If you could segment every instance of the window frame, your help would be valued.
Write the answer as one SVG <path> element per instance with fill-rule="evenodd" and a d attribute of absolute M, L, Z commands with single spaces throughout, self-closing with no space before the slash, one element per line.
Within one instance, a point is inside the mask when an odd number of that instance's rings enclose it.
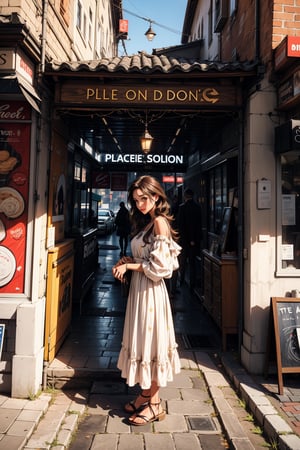
<path fill-rule="evenodd" d="M 229 16 L 231 17 L 236 13 L 238 4 L 238 0 L 229 0 Z"/>
<path fill-rule="evenodd" d="M 296 249 L 297 237 L 295 243 L 289 244 L 283 241 L 283 235 L 289 231 L 288 229 L 283 230 L 283 227 L 293 226 L 295 227 L 299 226 L 299 237 L 300 235 L 300 223 L 297 224 L 297 220 L 295 216 L 295 225 L 283 225 L 283 195 L 289 195 L 288 193 L 283 192 L 284 181 L 283 176 L 283 169 L 282 158 L 291 153 L 290 151 L 285 153 L 281 153 L 278 157 L 276 176 L 277 180 L 276 184 L 277 188 L 276 195 L 277 195 L 276 234 L 276 277 L 299 277 L 300 273 L 300 264 L 298 268 L 290 263 L 286 262 L 287 267 L 283 267 L 283 261 L 293 261 L 294 264 L 297 264 L 296 257 Z M 289 246 L 293 245 L 293 249 L 289 250 L 293 252 L 293 259 L 283 259 L 282 254 L 284 244 L 288 253 L 289 249 Z M 300 152 L 299 150 L 292 153 L 300 159 Z M 290 168 L 294 167 L 294 163 L 289 163 Z M 297 231 L 292 232 L 290 229 L 290 234 L 296 234 Z M 297 208 L 295 203 L 295 215 L 296 216 Z M 291 193 L 291 195 L 295 195 L 295 201 L 296 203 L 296 194 Z M 293 184 L 292 188 L 296 188 Z M 299 190 L 299 197 L 300 195 L 300 188 Z"/>

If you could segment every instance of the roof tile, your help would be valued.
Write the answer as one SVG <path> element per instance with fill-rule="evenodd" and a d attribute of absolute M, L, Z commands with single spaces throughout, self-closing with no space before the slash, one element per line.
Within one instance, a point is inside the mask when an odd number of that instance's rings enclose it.
<path fill-rule="evenodd" d="M 247 72 L 255 70 L 257 62 L 232 62 L 206 61 L 193 58 L 189 58 L 161 55 L 152 55 L 143 52 L 130 56 L 124 56 L 87 61 L 53 61 L 47 65 L 47 71 L 61 72 L 67 70 L 79 72 L 87 71 L 116 73 L 120 72 L 131 73 L 139 72 L 148 74 L 157 72 L 168 73 L 180 72 L 187 73 L 195 71 L 202 72 Z"/>

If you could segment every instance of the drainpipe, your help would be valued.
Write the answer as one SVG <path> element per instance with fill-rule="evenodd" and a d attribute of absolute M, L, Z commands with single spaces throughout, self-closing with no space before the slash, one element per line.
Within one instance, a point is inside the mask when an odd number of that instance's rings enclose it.
<path fill-rule="evenodd" d="M 260 61 L 260 0 L 256 0 L 255 3 L 255 59 L 256 61 Z"/>
<path fill-rule="evenodd" d="M 49 364 L 47 361 L 44 361 L 43 366 L 42 384 L 42 389 L 44 392 L 47 388 L 47 371 Z"/>
<path fill-rule="evenodd" d="M 48 4 L 48 0 L 43 0 L 42 20 L 42 24 L 41 45 L 41 57 L 39 75 L 43 74 L 45 70 L 45 65 L 46 45 L 46 36 L 47 18 Z"/>
<path fill-rule="evenodd" d="M 94 42 L 93 57 L 94 61 L 96 59 L 96 55 L 97 39 L 97 29 L 99 8 L 99 4 L 98 0 L 96 0 L 95 16 L 94 25 Z"/>
<path fill-rule="evenodd" d="M 243 341 L 244 317 L 244 257 L 249 256 L 243 254 L 248 250 L 244 248 L 244 170 L 244 111 L 239 112 L 239 134 L 240 138 L 239 145 L 238 168 L 238 194 L 239 192 L 238 201 L 238 266 L 239 274 L 238 287 L 239 309 L 238 316 L 240 319 L 238 325 L 238 339 L 239 359 L 241 355 L 241 348 Z M 260 0 L 255 0 L 255 61 L 260 62 Z"/>
<path fill-rule="evenodd" d="M 42 7 L 42 22 L 41 45 L 41 57 L 40 62 L 39 73 L 38 73 L 40 81 L 42 81 L 42 77 L 45 71 L 45 66 L 46 44 L 46 36 L 47 18 L 48 4 L 48 0 L 43 0 Z M 47 374 L 48 362 L 44 360 L 43 364 L 42 381 L 42 387 L 43 391 L 45 391 L 47 387 Z M 36 181 L 36 190 L 37 188 L 37 179 Z M 38 142 L 37 144 L 37 149 L 38 147 Z M 37 155 L 38 159 L 39 155 Z"/>
<path fill-rule="evenodd" d="M 238 275 L 239 273 L 238 282 L 238 322 L 238 344 L 239 360 L 241 356 L 241 348 L 243 341 L 244 317 L 244 218 L 244 148 L 244 111 L 242 110 L 239 114 L 239 134 L 238 167 Z"/>

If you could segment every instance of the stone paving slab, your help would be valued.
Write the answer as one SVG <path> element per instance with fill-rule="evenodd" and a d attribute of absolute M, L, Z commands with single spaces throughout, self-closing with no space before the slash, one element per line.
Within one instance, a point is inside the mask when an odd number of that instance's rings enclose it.
<path fill-rule="evenodd" d="M 233 438 L 231 441 L 231 448 L 234 450 L 255 450 L 255 448 L 248 439 L 242 438 Z"/>
<path fill-rule="evenodd" d="M 176 375 L 174 380 L 173 381 L 168 383 L 168 387 L 185 388 L 191 388 L 193 387 L 192 378 L 195 377 L 195 371 L 191 370 L 183 370 L 178 374 Z"/>
<path fill-rule="evenodd" d="M 224 450 L 224 448 L 228 448 L 228 443 L 221 437 L 223 436 L 209 435 L 198 435 L 198 439 L 199 439 L 201 445 L 201 449 L 210 450 Z M 188 449 L 189 448 L 184 448 L 181 450 L 188 450 Z M 189 449 L 190 450 L 193 450 L 191 449 L 193 448 Z"/>
<path fill-rule="evenodd" d="M 32 422 L 38 423 L 44 413 L 43 411 L 39 410 L 22 410 L 19 414 L 17 418 L 17 420 L 30 421 L 34 421 Z"/>
<path fill-rule="evenodd" d="M 14 436 L 4 435 L 0 441 L 0 450 L 18 450 L 23 448 L 26 442 L 25 438 L 21 436 Z"/>
<path fill-rule="evenodd" d="M 143 435 L 139 434 L 124 434 L 119 436 L 118 449 L 119 450 L 139 450 L 143 448 L 143 444 L 144 440 Z"/>
<path fill-rule="evenodd" d="M 190 401 L 182 400 L 168 400 L 168 414 L 173 415 L 173 414 L 186 415 L 210 415 L 214 413 L 214 409 L 211 401 L 208 395 L 205 401 L 201 400 L 194 400 Z"/>
<path fill-rule="evenodd" d="M 108 416 L 108 420 L 106 428 L 106 432 L 109 433 L 130 433 L 130 424 L 125 421 L 124 422 L 124 417 L 118 417 L 116 416 L 112 417 Z"/>
<path fill-rule="evenodd" d="M 165 419 L 163 421 L 159 422 L 154 422 L 153 427 L 154 425 L 154 431 L 160 433 L 172 433 L 176 432 L 185 433 L 188 431 L 188 426 L 185 417 L 181 415 L 179 416 L 173 416 L 167 415 Z"/>
<path fill-rule="evenodd" d="M 26 407 L 27 404 L 30 403 L 29 400 L 25 399 L 10 398 L 9 396 L 2 404 L 1 407 L 3 409 L 20 410 Z"/>
<path fill-rule="evenodd" d="M 9 429 L 7 433 L 7 435 L 16 436 L 20 436 L 24 437 L 27 441 L 32 434 L 36 425 L 36 423 L 32 421 L 28 421 L 16 420 Z"/>
<path fill-rule="evenodd" d="M 177 433 L 173 435 L 174 442 L 176 450 L 188 450 L 186 449 L 200 450 L 203 448 L 202 447 L 199 440 L 197 436 L 193 434 L 183 434 Z"/>
<path fill-rule="evenodd" d="M 2 409 L 1 407 L 0 412 L 0 433 L 6 433 L 9 429 L 17 418 L 20 412 L 19 410 L 13 409 L 6 409 L 8 408 Z"/>
<path fill-rule="evenodd" d="M 90 448 L 92 450 L 100 450 L 117 449 L 118 436 L 117 434 L 101 435 L 103 434 L 99 435 L 96 435 L 93 440 L 93 442 Z M 82 450 L 84 449 L 78 448 L 78 450 Z M 78 447 L 73 447 L 76 448 Z"/>
<path fill-rule="evenodd" d="M 146 449 L 149 450 L 155 450 L 159 449 L 170 450 L 176 450 L 175 447 L 174 442 L 171 435 L 166 433 L 167 434 L 160 434 L 158 435 L 149 433 L 144 435 Z"/>
<path fill-rule="evenodd" d="M 207 392 L 208 391 L 203 389 L 203 390 L 192 388 L 194 389 L 187 389 L 183 388 L 185 389 L 178 390 L 178 396 L 179 398 L 177 400 L 179 400 L 180 396 L 181 395 L 183 401 L 190 402 L 188 401 L 193 401 L 197 400 L 202 402 L 207 401 L 208 401 L 210 397 L 209 396 Z M 163 392 L 163 397 L 166 398 L 164 389 Z M 172 397 L 175 401 L 176 399 L 176 398 Z"/>

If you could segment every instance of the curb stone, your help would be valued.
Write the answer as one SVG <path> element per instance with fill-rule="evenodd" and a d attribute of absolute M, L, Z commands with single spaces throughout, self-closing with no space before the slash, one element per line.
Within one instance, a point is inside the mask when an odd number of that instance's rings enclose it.
<path fill-rule="evenodd" d="M 263 430 L 270 442 L 274 442 L 279 450 L 300 450 L 300 440 L 299 436 L 295 434 L 289 425 L 280 415 L 276 409 L 272 405 L 260 386 L 256 384 L 252 377 L 246 372 L 246 370 L 236 363 L 228 354 L 223 354 L 221 358 L 222 363 L 229 378 L 237 390 L 239 397 L 245 401 L 247 407 L 253 415 Z"/>
<path fill-rule="evenodd" d="M 228 440 L 233 450 L 256 450 L 245 433 L 242 427 L 237 420 L 237 418 L 233 410 L 225 398 L 222 387 L 229 387 L 229 384 L 225 378 L 214 365 L 212 359 L 206 354 L 199 352 L 195 353 L 195 354 L 199 369 L 202 373 L 207 384 L 208 390 L 212 398 L 225 432 L 227 440 Z"/>
<path fill-rule="evenodd" d="M 85 413 L 87 402 L 87 396 L 75 394 L 60 392 L 53 396 L 53 401 L 37 425 L 36 429 L 32 434 L 23 450 L 33 450 L 41 449 L 62 450 L 67 449 L 69 445 L 80 418 Z M 75 402 L 75 396 L 77 400 Z"/>

